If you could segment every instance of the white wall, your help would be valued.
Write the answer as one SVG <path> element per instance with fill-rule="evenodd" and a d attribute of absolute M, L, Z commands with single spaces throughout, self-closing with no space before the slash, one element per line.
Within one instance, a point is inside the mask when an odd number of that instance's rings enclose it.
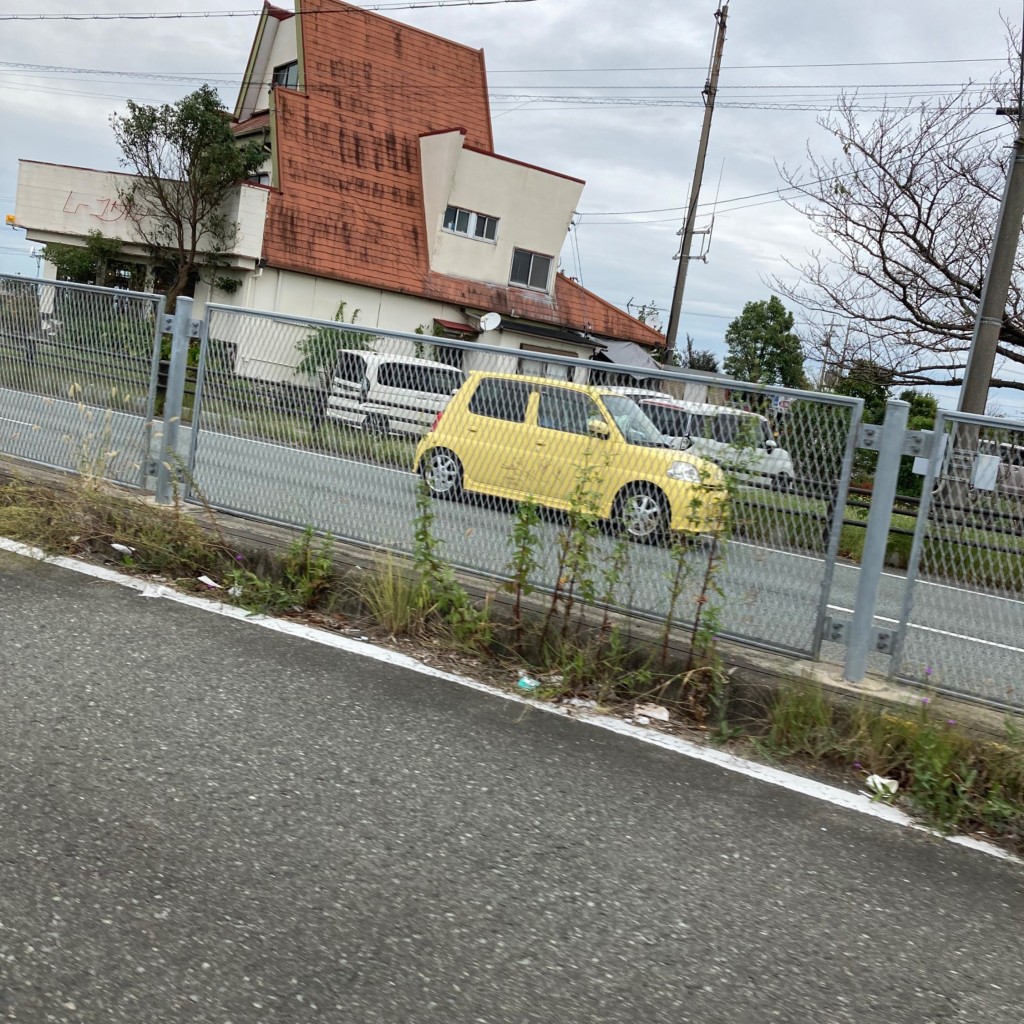
<path fill-rule="evenodd" d="M 106 237 L 123 239 L 127 255 L 146 255 L 147 250 L 118 196 L 118 191 L 130 184 L 132 175 L 20 160 L 15 210 L 18 225 L 24 228 L 31 241 L 82 244 L 90 231 L 97 230 Z M 230 194 L 222 209 L 227 216 L 238 223 L 238 234 L 231 252 L 226 257 L 229 265 L 241 268 L 253 268 L 260 257 L 269 191 L 257 186 L 243 185 Z"/>
<path fill-rule="evenodd" d="M 422 326 L 426 334 L 417 338 L 383 342 L 389 351 L 400 351 L 413 356 L 417 347 L 431 344 L 434 318 L 463 323 L 468 320 L 456 306 L 291 272 L 266 268 L 246 275 L 242 288 L 232 296 L 214 295 L 217 304 L 275 312 L 312 319 L 334 321 L 340 302 L 345 301 L 344 321 L 369 330 L 376 328 L 413 334 Z M 295 345 L 311 332 L 308 326 L 292 325 L 266 318 L 214 313 L 211 329 L 217 338 L 237 346 L 236 372 L 272 381 L 311 382 L 293 373 L 300 357 Z M 517 350 L 523 345 L 535 345 L 568 356 L 588 358 L 593 347 L 541 340 L 504 328 L 482 334 L 478 340 L 483 344 Z M 480 352 L 475 360 L 467 355 L 464 368 L 515 371 L 519 358 L 544 359 L 540 355 L 517 352 L 506 360 Z M 206 315 L 198 299 L 206 297 L 197 290 L 196 316 Z"/>
<path fill-rule="evenodd" d="M 507 287 L 515 247 L 551 257 L 552 265 L 548 288 L 553 287 L 555 265 L 583 189 L 583 183 L 554 173 L 463 148 L 463 136 L 457 132 L 422 137 L 420 143 L 427 233 L 434 240 L 430 252 L 431 269 L 442 274 L 476 280 Z M 443 230 L 443 214 L 448 205 L 499 219 L 496 240 L 492 242 Z"/>

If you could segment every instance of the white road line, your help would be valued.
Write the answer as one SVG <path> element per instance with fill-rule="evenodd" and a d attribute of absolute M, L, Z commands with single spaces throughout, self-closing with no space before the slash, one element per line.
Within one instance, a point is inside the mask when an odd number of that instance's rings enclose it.
<path fill-rule="evenodd" d="M 916 583 L 923 586 L 928 586 L 992 600 L 1024 605 L 1024 600 L 940 583 L 918 577 Z M 800 553 L 764 547 L 730 539 L 729 544 L 733 546 L 746 547 L 756 551 L 784 555 L 794 558 L 813 561 L 824 565 L 825 560 L 817 556 L 812 556 Z M 857 572 L 861 569 L 859 565 L 837 561 L 835 567 Z M 906 582 L 906 576 L 898 573 L 882 572 L 882 576 L 888 578 Z"/>
<path fill-rule="evenodd" d="M 273 442 L 210 430 L 199 426 L 200 436 L 197 445 L 197 462 L 200 456 L 201 439 L 204 433 L 234 441 L 240 441 L 250 444 L 265 446 L 281 451 L 294 452 L 304 455 L 327 459 L 346 464 L 374 469 L 400 475 L 416 477 L 411 471 L 366 462 L 329 453 L 297 448 L 278 442 Z M 192 430 L 191 426 L 183 424 L 182 430 Z"/>
<path fill-rule="evenodd" d="M 35 425 L 33 423 L 26 421 L 22 421 L 14 419 L 8 417 L 4 417 L 0 416 L 0 421 L 16 424 L 22 426 L 32 427 Z"/>
<path fill-rule="evenodd" d="M 933 627 L 908 623 L 909 628 L 920 630 L 991 647 L 1024 654 L 1024 648 L 1014 646 L 957 633 Z M 875 614 L 874 618 L 879 621 L 898 625 L 899 620 Z M 829 609 L 853 615 L 853 609 L 829 604 Z"/>
<path fill-rule="evenodd" d="M 897 808 L 873 802 L 867 793 L 857 793 L 831 786 L 742 758 L 712 747 L 705 747 L 674 735 L 662 734 L 612 716 L 573 709 L 531 699 L 463 676 L 437 669 L 398 652 L 290 621 L 252 614 L 241 608 L 179 592 L 159 584 L 121 574 L 113 570 L 61 556 L 49 558 L 39 549 L 0 537 L 0 550 L 38 560 L 138 591 L 140 596 L 164 599 L 206 612 L 223 616 L 463 686 L 511 702 L 631 738 L 844 809 L 902 826 L 1024 867 L 1024 861 L 996 846 L 968 837 L 951 837 L 913 821 L 907 814 Z"/>

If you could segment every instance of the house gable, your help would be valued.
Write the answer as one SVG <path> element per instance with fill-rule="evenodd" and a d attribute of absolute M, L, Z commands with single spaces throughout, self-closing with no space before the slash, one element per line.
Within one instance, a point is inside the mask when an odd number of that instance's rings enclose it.
<path fill-rule="evenodd" d="M 273 184 L 279 188 L 271 196 L 263 252 L 269 266 L 536 320 L 545 323 L 663 347 L 664 337 L 553 271 L 583 182 L 494 155 L 484 58 L 482 52 L 336 0 L 300 0 L 297 17 L 277 21 L 274 49 L 283 53 L 280 32 L 296 33 L 302 88 L 276 87 L 270 101 L 275 153 Z M 489 168 L 507 185 L 506 207 L 497 211 L 511 232 L 485 251 L 475 239 L 441 237 L 443 212 L 450 204 L 490 204 L 485 187 Z M 542 254 L 551 261 L 546 287 L 509 287 L 513 250 Z M 530 218 L 531 197 L 541 195 L 543 215 Z M 483 274 L 474 252 L 486 252 L 492 256 Z"/>

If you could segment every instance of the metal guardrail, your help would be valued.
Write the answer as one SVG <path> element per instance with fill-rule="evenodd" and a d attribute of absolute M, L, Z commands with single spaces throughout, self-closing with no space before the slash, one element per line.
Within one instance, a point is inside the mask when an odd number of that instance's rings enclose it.
<path fill-rule="evenodd" d="M 670 405 L 706 386 L 704 379 L 684 372 L 640 370 L 475 342 L 374 330 L 361 326 L 213 306 L 207 311 L 190 445 L 191 481 L 209 505 L 275 522 L 309 526 L 381 550 L 411 552 L 418 480 L 412 472 L 417 444 L 469 370 L 545 379 L 556 392 L 561 381 L 624 387 L 642 374 L 643 388 Z M 730 478 L 732 520 L 719 579 L 718 632 L 771 649 L 816 657 L 861 407 L 855 399 L 736 384 L 717 409 L 693 407 L 707 434 L 682 459 L 714 447 Z M 545 429 L 544 452 L 517 450 L 519 425 L 506 420 L 480 469 L 466 472 L 467 501 L 434 503 L 434 524 L 449 559 L 458 566 L 499 579 L 507 575 L 516 502 L 528 494 L 540 499 L 555 465 L 562 465 L 561 496 L 568 502 L 589 453 L 608 450 L 572 431 Z M 617 546 L 616 536 L 600 533 L 593 539 L 593 585 L 616 607 L 659 620 L 668 613 L 682 628 L 692 623 L 708 554 L 701 543 Z M 533 585 L 549 591 L 557 585 L 564 518 L 550 512 L 539 529 Z M 616 456 L 636 478 L 619 482 L 654 488 L 641 466 L 650 449 L 637 444 Z M 608 495 L 606 512 L 611 513 L 617 495 Z M 612 564 L 620 579 L 609 581 Z"/>
<path fill-rule="evenodd" d="M 523 382 L 531 396 L 513 417 L 493 406 L 483 417 L 493 450 L 463 482 L 463 501 L 432 501 L 432 526 L 451 564 L 501 580 L 509 577 L 516 509 L 524 496 L 559 505 L 544 488 L 554 465 L 562 466 L 561 509 L 549 508 L 536 526 L 532 586 L 549 592 L 561 585 L 567 539 L 582 509 L 594 509 L 612 469 L 634 474 L 628 502 L 607 500 L 602 513 L 619 526 L 587 536 L 585 599 L 690 629 L 696 605 L 710 597 L 703 583 L 709 557 L 717 559 L 710 624 L 718 635 L 803 657 L 846 657 L 846 676 L 857 680 L 866 668 L 999 707 L 1024 708 L 1024 685 L 1017 669 L 1024 646 L 1024 424 L 942 412 L 935 433 L 948 439 L 932 447 L 921 498 L 887 497 L 884 481 L 901 464 L 898 452 L 880 461 L 872 489 L 848 487 L 858 445 L 878 447 L 885 428 L 860 428 L 861 403 L 853 399 L 737 383 L 726 392 L 704 394 L 706 380 L 683 371 L 631 368 L 530 350 L 211 305 L 196 343 L 188 299 L 171 326 L 158 296 L 0 276 L 0 452 L 141 487 L 155 483 L 158 498 L 168 502 L 176 492 L 249 517 L 315 529 L 363 544 L 372 552 L 412 552 L 420 480 L 413 472 L 418 444 L 467 372 L 477 370 Z M 669 461 L 703 465 L 703 486 L 723 467 L 730 522 L 714 543 L 678 533 L 656 545 L 629 539 L 628 510 L 655 508 L 651 475 L 640 470 L 651 449 L 627 444 L 602 466 L 587 461 L 607 444 L 569 414 L 570 401 L 557 398 L 565 381 L 628 390 L 666 432 L 682 415 L 694 443 Z M 902 453 L 926 447 L 921 438 L 898 430 Z M 607 398 L 599 401 L 609 436 L 616 429 Z M 514 445 L 530 429 L 534 447 L 526 454 Z M 563 419 L 541 424 L 541 402 Z M 160 342 L 173 325 L 173 344 Z"/>
<path fill-rule="evenodd" d="M 134 486 L 145 486 L 156 395 L 163 300 L 157 295 L 0 275 L 0 451 L 40 464 L 104 478 Z"/>
<path fill-rule="evenodd" d="M 1024 651 L 1024 422 L 940 411 L 934 430 L 939 442 L 928 465 L 911 550 L 890 673 L 898 678 L 966 695 L 994 706 L 1024 709 L 1024 676 L 1019 669 Z"/>

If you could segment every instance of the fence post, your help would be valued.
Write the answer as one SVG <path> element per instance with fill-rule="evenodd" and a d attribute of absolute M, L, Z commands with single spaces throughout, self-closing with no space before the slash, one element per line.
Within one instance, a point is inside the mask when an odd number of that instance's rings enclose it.
<path fill-rule="evenodd" d="M 193 299 L 179 295 L 173 318 L 172 342 L 163 415 L 163 435 L 157 462 L 157 473 L 155 495 L 156 501 L 161 504 L 170 504 L 173 500 L 173 484 L 176 463 L 180 458 L 178 451 L 178 440 L 183 404 L 183 397 L 192 319 Z"/>
<path fill-rule="evenodd" d="M 899 400 L 889 400 L 887 405 L 878 448 L 878 460 L 873 482 L 872 495 L 844 670 L 844 679 L 855 684 L 861 682 L 866 674 L 868 656 L 872 648 L 873 623 L 899 474 L 900 463 L 909 416 L 909 403 Z"/>

